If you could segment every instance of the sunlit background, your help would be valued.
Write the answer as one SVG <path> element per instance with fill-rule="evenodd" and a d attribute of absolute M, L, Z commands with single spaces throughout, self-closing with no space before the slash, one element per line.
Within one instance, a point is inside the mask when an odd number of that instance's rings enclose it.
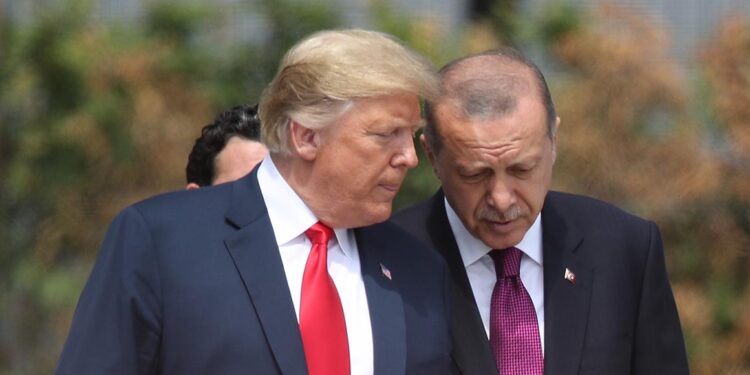
<path fill-rule="evenodd" d="M 52 0 L 0 0 L 0 374 L 51 374 L 64 341 L 76 303 L 108 223 L 121 208 L 153 194 L 184 188 L 186 157 L 200 129 L 219 112 L 240 103 L 254 103 L 276 69 L 279 58 L 290 45 L 314 30 L 356 26 L 392 33 L 440 66 L 455 57 L 505 44 L 517 46 L 538 62 L 546 74 L 562 120 L 554 188 L 604 199 L 659 223 L 664 239 L 669 270 L 687 342 L 692 371 L 696 374 L 750 374 L 750 39 L 750 3 L 746 0 L 647 0 L 593 1 L 491 0 L 183 1 L 114 0 L 102 1 Z M 396 202 L 399 208 L 428 196 L 438 187 L 424 158 L 408 179 Z"/>

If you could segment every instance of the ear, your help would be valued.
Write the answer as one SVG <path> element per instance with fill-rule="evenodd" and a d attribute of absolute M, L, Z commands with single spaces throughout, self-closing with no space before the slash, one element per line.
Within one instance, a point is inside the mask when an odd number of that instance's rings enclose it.
<path fill-rule="evenodd" d="M 436 156 L 434 152 L 431 148 L 428 142 L 424 133 L 422 133 L 419 138 L 421 144 L 427 156 L 432 168 L 434 175 L 440 180 L 440 174 L 437 167 L 437 163 Z"/>
<path fill-rule="evenodd" d="M 292 143 L 292 150 L 303 159 L 309 161 L 313 161 L 315 158 L 320 145 L 320 136 L 318 130 L 308 128 L 291 119 L 290 126 L 290 131 Z"/>
<path fill-rule="evenodd" d="M 559 115 L 556 119 L 554 127 L 554 131 L 552 139 L 552 159 L 553 163 L 555 162 L 557 153 L 556 154 L 557 149 L 556 147 L 558 134 L 560 123 L 561 121 Z"/>
<path fill-rule="evenodd" d="M 186 190 L 192 190 L 200 188 L 201 187 L 197 184 L 192 182 L 190 183 L 188 183 L 186 187 Z"/>

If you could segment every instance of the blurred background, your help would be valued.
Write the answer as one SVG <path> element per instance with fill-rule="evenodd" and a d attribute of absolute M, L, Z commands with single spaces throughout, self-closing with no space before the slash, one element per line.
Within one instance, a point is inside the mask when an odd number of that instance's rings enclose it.
<path fill-rule="evenodd" d="M 562 120 L 553 188 L 601 198 L 657 222 L 662 230 L 670 275 L 686 337 L 692 370 L 696 374 L 750 374 L 750 57 L 750 2 L 743 0 L 623 0 L 619 1 L 465 0 L 326 0 L 166 1 L 138 0 L 0 0 L 0 374 L 50 374 L 54 369 L 79 295 L 109 221 L 126 205 L 161 192 L 184 188 L 186 157 L 199 130 L 219 112 L 239 103 L 255 103 L 286 49 L 302 37 L 318 29 L 356 26 L 393 33 L 439 66 L 456 57 L 505 44 L 518 46 L 540 64 L 547 77 Z M 399 208 L 431 195 L 437 184 L 424 157 L 404 185 L 395 205 Z"/>

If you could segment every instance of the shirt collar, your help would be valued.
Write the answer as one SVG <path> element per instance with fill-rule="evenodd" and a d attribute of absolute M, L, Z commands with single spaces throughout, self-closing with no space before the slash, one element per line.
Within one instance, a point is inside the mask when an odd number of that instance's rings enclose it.
<path fill-rule="evenodd" d="M 286 244 L 296 239 L 300 236 L 304 236 L 304 232 L 319 220 L 316 216 L 287 182 L 279 172 L 269 154 L 263 160 L 258 169 L 257 175 L 258 181 L 271 223 L 276 241 L 279 246 Z M 353 231 L 346 229 L 334 228 L 335 238 L 345 255 L 349 258 L 355 241 Z"/>
<path fill-rule="evenodd" d="M 521 241 L 515 246 L 539 265 L 543 265 L 542 248 L 542 229 L 541 214 L 538 214 L 533 224 L 525 234 Z"/>
<path fill-rule="evenodd" d="M 446 214 L 460 252 L 465 268 L 476 262 L 485 255 L 492 249 L 470 233 L 463 224 L 457 214 L 444 197 Z M 537 217 L 532 225 L 519 243 L 515 246 L 535 262 L 542 266 L 541 229 L 541 215 L 537 215 Z"/>

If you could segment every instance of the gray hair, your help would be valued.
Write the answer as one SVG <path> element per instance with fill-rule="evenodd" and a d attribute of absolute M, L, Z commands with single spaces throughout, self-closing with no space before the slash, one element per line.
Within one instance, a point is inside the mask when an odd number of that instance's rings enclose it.
<path fill-rule="evenodd" d="M 517 107 L 518 98 L 532 90 L 522 71 L 516 68 L 496 72 L 484 71 L 479 74 L 462 69 L 464 65 L 478 58 L 487 57 L 493 59 L 494 66 L 526 66 L 532 73 L 546 111 L 548 135 L 553 140 L 557 115 L 546 80 L 538 67 L 516 49 L 504 47 L 456 59 L 443 67 L 439 72 L 441 80 L 441 89 L 438 99 L 434 101 L 428 100 L 425 104 L 425 114 L 427 122 L 424 133 L 430 147 L 436 154 L 443 147 L 438 134 L 435 113 L 438 104 L 445 103 L 459 109 L 466 118 L 489 119 L 506 115 L 512 113 Z M 457 75 L 464 79 L 455 79 Z"/>

